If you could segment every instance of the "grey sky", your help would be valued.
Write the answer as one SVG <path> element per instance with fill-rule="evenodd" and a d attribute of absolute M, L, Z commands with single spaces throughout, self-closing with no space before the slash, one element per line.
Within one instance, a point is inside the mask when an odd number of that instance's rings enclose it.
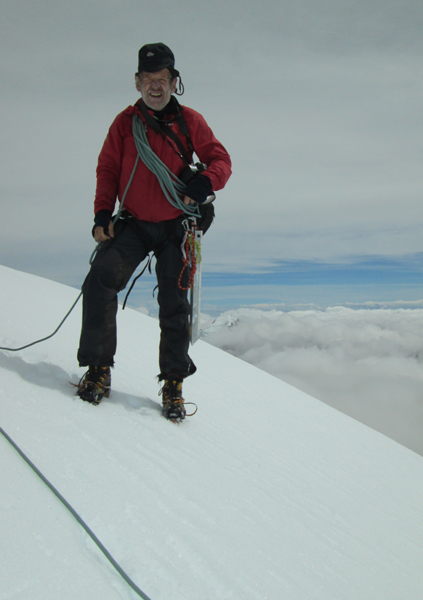
<path fill-rule="evenodd" d="M 1 105 L 0 188 L 4 209 L 0 263 L 78 285 L 83 278 L 93 243 L 90 234 L 97 157 L 107 130 L 117 113 L 138 99 L 133 83 L 138 48 L 146 42 L 165 41 L 173 50 L 187 91 L 181 101 L 202 113 L 232 156 L 235 172 L 225 191 L 218 195 L 216 223 L 205 239 L 205 269 L 217 271 L 257 271 L 280 260 L 354 261 L 364 255 L 398 256 L 422 252 L 423 62 L 423 4 L 419 1 L 321 1 L 224 2 L 105 0 L 39 1 L 2 0 L 0 11 Z"/>

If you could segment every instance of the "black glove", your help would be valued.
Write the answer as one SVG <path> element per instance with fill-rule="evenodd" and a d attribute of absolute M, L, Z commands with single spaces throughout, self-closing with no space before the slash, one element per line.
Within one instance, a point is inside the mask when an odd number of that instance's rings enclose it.
<path fill-rule="evenodd" d="M 95 214 L 94 225 L 92 229 L 92 234 L 94 238 L 94 229 L 98 226 L 103 227 L 105 235 L 109 236 L 108 230 L 112 215 L 112 212 L 106 209 L 102 209 Z"/>
<path fill-rule="evenodd" d="M 194 178 L 189 181 L 186 188 L 185 195 L 187 196 L 199 204 L 201 204 L 206 201 L 207 197 L 213 193 L 212 185 L 210 179 L 206 176 L 202 174 L 197 174 Z"/>

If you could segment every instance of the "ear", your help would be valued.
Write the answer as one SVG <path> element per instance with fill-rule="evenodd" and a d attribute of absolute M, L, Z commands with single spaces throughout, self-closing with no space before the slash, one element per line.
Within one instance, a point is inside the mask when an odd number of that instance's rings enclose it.
<path fill-rule="evenodd" d="M 177 76 L 174 80 L 171 91 L 171 93 L 175 93 L 177 88 L 177 84 L 178 78 Z"/>
<path fill-rule="evenodd" d="M 140 80 L 138 73 L 136 73 L 135 76 L 135 86 L 137 90 L 137 91 L 141 93 L 141 89 Z"/>

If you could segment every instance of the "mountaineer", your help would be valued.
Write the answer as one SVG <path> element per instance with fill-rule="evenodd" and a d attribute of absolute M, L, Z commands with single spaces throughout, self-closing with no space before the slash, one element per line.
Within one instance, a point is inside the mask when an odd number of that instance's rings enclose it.
<path fill-rule="evenodd" d="M 153 251 L 156 258 L 160 331 L 159 361 L 163 416 L 174 421 L 181 421 L 186 415 L 181 382 L 197 370 L 189 354 L 189 302 L 186 287 L 190 271 L 184 267 L 181 245 L 186 233 L 184 224 L 188 215 L 199 214 L 200 206 L 211 210 L 201 210 L 198 228 L 207 228 L 214 215 L 212 204 L 207 204 L 214 192 L 223 188 L 231 174 L 231 162 L 227 151 L 217 139 L 203 117 L 193 109 L 180 105 L 174 94 L 182 95 L 183 86 L 172 51 L 163 42 L 144 45 L 139 51 L 135 85 L 142 98 L 118 115 L 111 125 L 98 159 L 93 238 L 101 244 L 83 285 L 83 318 L 78 357 L 79 365 L 89 367 L 79 384 L 77 394 L 83 400 L 96 405 L 110 393 L 111 374 L 117 342 L 116 329 L 117 293 L 124 289 L 139 264 Z M 170 203 L 159 177 L 144 163 L 134 132 L 139 130 L 153 153 L 174 176 L 184 179 L 180 173 L 192 172 L 178 204 Z M 202 170 L 191 170 L 194 152 L 203 165 Z M 112 218 L 117 198 L 121 202 L 119 218 Z"/>

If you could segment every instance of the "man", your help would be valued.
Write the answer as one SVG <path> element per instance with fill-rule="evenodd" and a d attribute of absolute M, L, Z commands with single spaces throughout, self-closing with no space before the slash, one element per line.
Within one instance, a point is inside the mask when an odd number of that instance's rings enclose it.
<path fill-rule="evenodd" d="M 158 285 L 159 318 L 161 333 L 159 352 L 159 381 L 163 382 L 162 391 L 163 415 L 170 420 L 181 421 L 186 415 L 182 393 L 182 380 L 195 372 L 196 368 L 188 353 L 189 343 L 189 303 L 186 289 L 189 273 L 184 267 L 181 245 L 185 235 L 185 212 L 192 214 L 194 207 L 204 204 L 213 192 L 223 188 L 231 173 L 231 162 L 227 151 L 215 137 L 202 116 L 194 110 L 180 105 L 173 94 L 183 93 L 183 87 L 172 51 L 163 43 L 145 45 L 140 50 L 135 85 L 142 98 L 118 115 L 109 130 L 98 159 L 93 236 L 101 244 L 83 286 L 83 320 L 78 357 L 79 365 L 90 367 L 78 386 L 77 396 L 95 405 L 110 394 L 111 374 L 116 348 L 116 327 L 117 295 L 127 284 L 134 271 L 151 251 L 155 254 Z M 188 182 L 184 194 L 176 205 L 167 198 L 158 176 L 145 163 L 133 129 L 139 123 L 152 151 L 176 177 L 192 162 L 193 151 L 207 168 Z M 114 224 L 112 218 L 117 197 L 121 203 L 120 217 Z"/>

